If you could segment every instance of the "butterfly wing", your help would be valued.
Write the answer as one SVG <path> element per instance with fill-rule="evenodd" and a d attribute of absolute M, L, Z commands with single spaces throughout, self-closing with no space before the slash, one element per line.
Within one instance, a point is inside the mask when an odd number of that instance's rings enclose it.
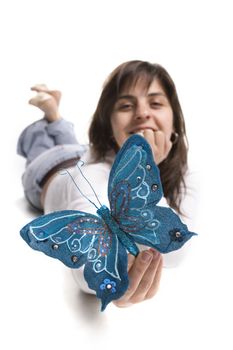
<path fill-rule="evenodd" d="M 120 298 L 128 288 L 127 261 L 127 239 L 119 239 L 121 235 L 113 234 L 105 223 L 100 217 L 83 212 L 66 210 L 41 216 L 25 226 L 20 233 L 24 240 L 35 250 L 39 250 L 52 257 L 60 260 L 70 268 L 79 268 L 84 264 L 84 276 L 90 288 L 96 291 L 96 295 L 102 300 L 102 311 L 110 301 Z M 154 247 L 162 252 L 167 252 L 179 248 L 193 235 L 171 209 L 156 206 L 163 194 L 158 168 L 155 164 L 149 144 L 141 136 L 135 135 L 128 139 L 119 152 L 113 165 L 110 175 L 108 191 L 112 217 L 118 228 L 132 238 L 135 242 Z"/>
<path fill-rule="evenodd" d="M 84 276 L 88 284 L 89 288 L 95 290 L 97 297 L 101 299 L 102 303 L 102 309 L 103 311 L 109 302 L 122 296 L 128 287 L 127 264 L 127 254 L 125 249 L 116 236 L 111 234 L 104 222 L 100 217 L 80 211 L 65 210 L 44 215 L 37 218 L 22 228 L 20 234 L 30 247 L 43 252 L 50 257 L 57 258 L 70 268 L 80 268 L 84 263 Z"/>
<path fill-rule="evenodd" d="M 127 233 L 138 243 L 147 245 L 155 248 L 161 252 L 166 253 L 178 249 L 194 235 L 181 221 L 179 217 L 169 208 L 161 207 L 157 206 L 158 201 L 163 197 L 163 191 L 158 168 L 155 164 L 150 146 L 144 138 L 138 135 L 134 135 L 127 140 L 118 154 L 115 161 L 110 174 L 108 193 L 112 215 L 122 231 Z"/>
<path fill-rule="evenodd" d="M 33 249 L 41 251 L 50 256 L 59 259 L 67 266 L 73 268 L 78 268 L 86 262 L 88 252 L 98 239 L 98 235 L 103 231 L 103 225 L 101 219 L 93 215 L 78 211 L 65 210 L 63 211 L 53 212 L 49 214 L 40 216 L 22 228 L 20 232 L 21 236 L 29 245 Z"/>
<path fill-rule="evenodd" d="M 181 248 L 195 233 L 189 231 L 187 226 L 182 222 L 177 214 L 170 208 L 157 206 L 155 207 L 148 207 L 145 210 L 138 212 L 138 216 L 143 217 L 143 221 L 145 226 L 141 229 L 140 227 L 136 232 L 129 232 L 129 234 L 134 240 L 137 243 L 145 245 L 152 247 L 156 249 L 162 253 L 167 253 Z"/>
<path fill-rule="evenodd" d="M 108 189 L 108 196 L 111 203 L 113 205 L 111 201 L 117 188 L 119 192 L 119 184 L 124 183 L 128 185 L 128 190 L 130 193 L 130 202 L 133 201 L 133 206 L 136 208 L 144 208 L 145 205 L 156 204 L 162 198 L 163 194 L 162 186 L 158 167 L 155 165 L 151 149 L 149 145 L 144 138 L 138 135 L 133 135 L 126 141 L 121 149 L 118 153 L 110 173 Z M 118 209 L 118 213 L 111 207 L 113 215 L 117 215 L 121 214 L 121 209 L 126 209 L 122 206 L 122 202 L 121 198 L 124 194 L 124 190 L 120 198 L 118 195 L 118 202 L 115 207 Z M 131 203 L 126 207 L 130 210 Z"/>
<path fill-rule="evenodd" d="M 124 295 L 128 287 L 128 283 L 127 262 L 128 261 L 127 252 L 125 248 L 119 240 L 117 235 L 112 235 L 111 248 L 105 260 L 101 260 L 100 255 L 95 262 L 95 269 L 93 269 L 91 263 L 86 263 L 84 271 L 84 276 L 88 284 L 89 288 L 94 289 L 96 292 L 97 297 L 101 299 L 102 303 L 101 312 L 105 309 L 108 303 L 119 298 Z"/>

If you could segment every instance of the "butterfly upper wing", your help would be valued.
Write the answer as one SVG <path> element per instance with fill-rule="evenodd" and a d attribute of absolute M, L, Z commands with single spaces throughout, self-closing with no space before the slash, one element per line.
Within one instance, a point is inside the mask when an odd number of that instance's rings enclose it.
<path fill-rule="evenodd" d="M 93 215 L 78 211 L 65 210 L 43 215 L 35 219 L 21 229 L 20 233 L 22 237 L 29 245 L 33 249 L 41 251 L 52 257 L 60 260 L 69 267 L 74 268 L 78 268 L 85 263 L 90 246 L 94 245 L 98 237 L 97 235 L 101 233 L 103 229 L 103 225 L 101 219 Z M 96 227 L 92 224 L 96 221 Z"/>
<path fill-rule="evenodd" d="M 123 182 L 128 184 L 130 193 L 130 200 L 133 201 L 133 206 L 136 208 L 141 208 L 145 207 L 145 204 L 157 204 L 160 199 L 162 198 L 163 194 L 162 186 L 158 167 L 155 165 L 151 149 L 149 145 L 144 138 L 138 135 L 133 135 L 126 141 L 121 149 L 118 153 L 110 173 L 108 188 L 108 195 L 111 205 L 113 205 L 112 200 L 116 189 L 119 189 L 119 184 Z M 111 208 L 113 215 L 121 214 L 121 212 L 116 213 L 111 206 Z M 123 206 L 120 202 L 117 206 L 118 210 Z M 132 206 L 130 202 L 130 207 L 128 205 L 128 209 Z"/>
<path fill-rule="evenodd" d="M 107 304 L 111 301 L 118 298 L 123 295 L 128 286 L 127 267 L 127 256 L 126 251 L 115 235 L 111 234 L 101 217 L 99 217 L 85 212 L 66 210 L 43 215 L 35 219 L 21 229 L 20 233 L 22 237 L 28 244 L 32 248 L 43 252 L 51 257 L 59 259 L 67 266 L 71 268 L 80 268 L 84 263 L 84 276 L 90 288 L 95 290 L 97 296 L 102 300 L 102 310 L 104 310 Z"/>
<path fill-rule="evenodd" d="M 187 226 L 183 224 L 177 215 L 170 208 L 160 207 L 156 205 L 163 195 L 162 186 L 159 173 L 159 170 L 154 161 L 151 149 L 149 145 L 144 138 L 138 135 L 134 135 L 127 140 L 118 154 L 115 161 L 110 174 L 108 193 L 112 215 L 122 231 L 127 233 L 138 243 L 147 245 L 155 248 L 161 252 L 166 253 L 180 248 L 190 238 L 195 234 L 187 230 Z"/>

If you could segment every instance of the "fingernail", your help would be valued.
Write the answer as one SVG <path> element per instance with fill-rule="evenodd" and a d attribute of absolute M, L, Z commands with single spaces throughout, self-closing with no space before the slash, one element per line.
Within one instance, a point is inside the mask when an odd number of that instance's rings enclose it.
<path fill-rule="evenodd" d="M 158 250 L 155 250 L 153 251 L 154 257 L 158 257 L 160 253 L 159 252 Z"/>
<path fill-rule="evenodd" d="M 139 131 L 135 134 L 141 135 L 139 136 L 144 136 L 144 135 L 143 131 Z"/>
<path fill-rule="evenodd" d="M 150 250 L 153 254 L 153 258 L 156 259 L 158 258 L 160 254 L 158 250 L 154 249 L 150 249 Z"/>
<path fill-rule="evenodd" d="M 152 254 L 150 252 L 144 251 L 146 252 L 143 252 L 142 256 L 142 260 L 146 262 L 149 262 L 152 258 Z"/>

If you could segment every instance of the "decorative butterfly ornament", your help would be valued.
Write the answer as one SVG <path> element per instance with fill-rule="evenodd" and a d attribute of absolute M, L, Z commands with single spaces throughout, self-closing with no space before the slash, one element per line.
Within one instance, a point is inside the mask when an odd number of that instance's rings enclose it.
<path fill-rule="evenodd" d="M 89 287 L 95 291 L 97 297 L 101 299 L 102 305 L 101 312 L 105 309 L 108 303 L 123 296 L 127 289 L 129 283 L 127 269 L 127 251 L 135 256 L 139 253 L 138 243 L 157 249 L 160 253 L 167 253 L 181 248 L 195 233 L 189 231 L 186 225 L 182 223 L 180 219 L 171 208 L 156 206 L 163 195 L 162 186 L 159 174 L 159 170 L 155 164 L 150 146 L 144 138 L 138 135 L 133 135 L 125 143 L 117 155 L 111 170 L 108 185 L 108 196 L 110 204 L 110 209 L 103 205 L 96 209 L 98 216 L 75 210 L 68 210 L 53 212 L 35 219 L 21 229 L 20 234 L 32 249 L 39 250 L 52 257 L 60 260 L 67 266 L 71 268 L 79 268 L 84 265 L 84 275 Z"/>

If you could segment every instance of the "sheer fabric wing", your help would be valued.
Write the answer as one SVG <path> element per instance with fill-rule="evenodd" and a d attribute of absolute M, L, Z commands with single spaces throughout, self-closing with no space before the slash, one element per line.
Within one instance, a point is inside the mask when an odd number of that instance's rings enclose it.
<path fill-rule="evenodd" d="M 125 248 L 118 239 L 116 235 L 112 235 L 111 251 L 108 255 L 107 259 L 101 261 L 100 257 L 95 263 L 95 269 L 92 268 L 91 262 L 88 262 L 85 266 L 84 272 L 84 276 L 88 283 L 89 288 L 94 289 L 96 292 L 97 297 L 101 299 L 102 303 L 101 312 L 105 309 L 108 303 L 119 298 L 124 295 L 128 287 L 129 282 L 128 279 L 127 267 L 128 261 L 127 252 Z"/>
<path fill-rule="evenodd" d="M 85 212 L 65 210 L 67 211 L 54 212 L 40 217 L 27 224 L 20 232 L 21 236 L 28 244 L 32 248 L 43 252 L 48 256 L 59 259 L 67 266 L 71 268 L 80 268 L 84 263 L 84 276 L 90 288 L 96 291 L 96 295 L 101 299 L 103 311 L 109 302 L 122 296 L 128 287 L 127 264 L 127 256 L 125 248 L 123 247 L 116 236 L 111 234 L 103 221 L 100 217 Z"/>
<path fill-rule="evenodd" d="M 108 192 L 112 215 L 119 225 L 122 230 L 127 233 L 138 243 L 150 246 L 155 248 L 161 252 L 166 253 L 180 248 L 194 233 L 188 231 L 187 226 L 183 224 L 177 215 L 169 208 L 160 207 L 156 205 L 163 195 L 162 186 L 159 173 L 159 170 L 154 161 L 151 149 L 149 145 L 144 138 L 138 135 L 134 135 L 128 139 L 117 156 L 110 175 Z"/>
<path fill-rule="evenodd" d="M 167 253 L 181 248 L 195 233 L 189 231 L 187 226 L 183 224 L 178 215 L 170 208 L 164 207 L 154 206 L 148 208 L 140 213 L 139 211 L 138 214 L 140 216 L 144 215 L 144 227 L 135 232 L 129 232 L 129 234 L 134 240 L 137 243 L 145 245 L 152 247 L 156 249 L 162 253 Z M 151 216 L 153 219 L 149 220 Z"/>
<path fill-rule="evenodd" d="M 111 205 L 111 210 L 114 217 L 119 217 L 122 213 L 124 217 L 125 210 L 129 210 L 131 207 L 139 209 L 144 208 L 148 205 L 153 204 L 157 204 L 160 199 L 162 198 L 163 194 L 162 186 L 158 169 L 154 162 L 152 152 L 150 146 L 144 139 L 144 138 L 138 135 L 132 135 L 125 143 L 117 155 L 111 170 L 110 175 L 108 189 L 108 195 Z M 118 193 L 118 203 L 114 206 L 115 198 L 114 200 L 114 195 L 119 192 L 120 184 L 125 184 L 128 188 L 129 202 L 126 207 L 122 205 L 122 199 L 125 192 L 123 188 L 121 190 L 121 194 Z"/>
<path fill-rule="evenodd" d="M 159 244 L 160 241 L 158 236 L 155 232 L 158 225 L 158 221 L 155 216 L 153 211 L 147 209 L 154 208 L 163 195 L 162 185 L 160 179 L 159 170 L 155 164 L 150 146 L 143 137 L 136 135 L 132 135 L 125 143 L 117 155 L 110 174 L 108 193 L 112 215 L 117 222 L 120 228 L 125 232 L 133 235 L 137 232 L 140 236 L 144 236 L 154 244 Z"/>
<path fill-rule="evenodd" d="M 31 222 L 21 229 L 20 233 L 22 237 L 29 245 L 33 249 L 41 251 L 50 256 L 60 260 L 69 267 L 74 268 L 78 268 L 86 262 L 88 254 L 92 247 L 96 245 L 100 235 L 104 233 L 104 227 L 102 219 L 94 215 L 78 211 L 65 210 L 51 213 L 46 215 L 42 215 Z"/>

